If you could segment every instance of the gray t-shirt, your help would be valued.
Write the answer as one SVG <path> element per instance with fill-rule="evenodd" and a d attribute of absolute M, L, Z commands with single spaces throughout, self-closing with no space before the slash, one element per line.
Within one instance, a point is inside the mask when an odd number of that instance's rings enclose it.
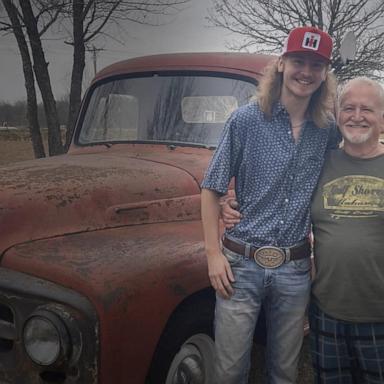
<path fill-rule="evenodd" d="M 315 300 L 321 309 L 329 315 L 340 320 L 359 322 L 384 322 L 384 155 L 369 159 L 354 158 L 346 154 L 341 150 L 332 150 L 326 160 L 313 201 L 311 211 L 315 242 L 315 256 L 316 274 L 312 289 Z"/>

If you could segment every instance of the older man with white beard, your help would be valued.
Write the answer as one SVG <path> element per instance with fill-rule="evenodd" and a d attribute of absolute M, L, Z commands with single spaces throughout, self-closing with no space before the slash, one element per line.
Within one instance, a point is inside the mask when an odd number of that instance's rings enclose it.
<path fill-rule="evenodd" d="M 338 125 L 344 140 L 343 148 L 331 151 L 326 161 L 312 202 L 311 215 L 313 226 L 316 273 L 313 282 L 310 315 L 312 355 L 315 371 L 316 383 L 384 383 L 384 146 L 379 140 L 384 124 L 384 91 L 380 84 L 365 77 L 350 80 L 341 91 L 337 116 Z"/>

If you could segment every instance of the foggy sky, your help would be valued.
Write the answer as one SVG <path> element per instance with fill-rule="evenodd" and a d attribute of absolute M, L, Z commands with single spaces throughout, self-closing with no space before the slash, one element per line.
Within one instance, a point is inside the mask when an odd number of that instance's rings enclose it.
<path fill-rule="evenodd" d="M 124 42 L 124 46 L 113 40 L 106 40 L 95 42 L 95 46 L 103 49 L 97 53 L 97 71 L 114 62 L 132 57 L 158 53 L 173 52 L 214 51 L 227 51 L 225 41 L 234 37 L 222 29 L 207 27 L 208 23 L 204 18 L 207 14 L 206 8 L 211 5 L 209 0 L 191 0 L 188 8 L 182 12 L 169 24 L 155 27 L 132 24 L 126 26 L 125 31 L 116 36 L 117 40 Z M 0 101 L 13 102 L 26 98 L 21 61 L 14 35 L 0 36 Z M 53 38 L 42 41 L 46 54 L 46 59 L 49 63 L 49 71 L 51 76 L 52 86 L 55 97 L 59 99 L 69 92 L 69 86 L 72 60 L 72 49 L 61 40 Z M 91 53 L 87 53 L 84 86 L 85 88 L 94 75 L 94 66 Z"/>

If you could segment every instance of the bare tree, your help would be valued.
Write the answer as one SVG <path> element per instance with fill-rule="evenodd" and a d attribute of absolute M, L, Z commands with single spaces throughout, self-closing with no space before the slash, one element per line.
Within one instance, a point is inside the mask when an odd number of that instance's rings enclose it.
<path fill-rule="evenodd" d="M 65 149 L 62 140 L 55 99 L 52 88 L 50 76 L 41 38 L 59 18 L 64 11 L 67 3 L 62 0 L 54 0 L 49 2 L 42 0 L 36 0 L 32 2 L 29 0 L 19 0 L 18 5 L 15 1 L 9 0 L 2 0 L 6 12 L 9 20 L 1 22 L 1 30 L 8 32 L 11 31 L 15 36 L 21 56 L 27 93 L 28 119 L 34 151 L 35 157 L 44 157 L 45 153 L 38 121 L 38 108 L 36 99 L 35 78 L 36 80 L 42 97 L 48 132 L 48 147 L 49 155 L 55 155 L 63 153 Z"/>
<path fill-rule="evenodd" d="M 45 153 L 38 117 L 38 110 L 34 78 L 32 63 L 24 33 L 18 15 L 17 9 L 10 0 L 3 0 L 4 6 L 8 14 L 11 23 L 8 27 L 13 28 L 13 32 L 17 41 L 22 61 L 27 97 L 27 113 L 29 124 L 29 130 L 35 158 L 45 157 Z"/>
<path fill-rule="evenodd" d="M 133 0 L 118 0 L 110 1 L 88 0 L 20 0 L 18 2 L 10 0 L 1 0 L 9 20 L 0 20 L 0 30 L 9 31 L 15 34 L 22 59 L 27 88 L 31 106 L 36 95 L 33 78 L 35 78 L 41 92 L 47 121 L 48 133 L 49 154 L 54 155 L 62 153 L 68 148 L 72 135 L 74 122 L 80 105 L 83 76 L 85 65 L 85 53 L 88 45 L 101 35 L 106 35 L 106 27 L 112 23 L 117 26 L 124 20 L 143 24 L 158 24 L 151 20 L 151 16 L 159 17 L 176 13 L 181 10 L 177 7 L 186 3 L 190 0 L 144 0 L 140 2 Z M 59 20 L 63 25 L 70 23 L 70 35 L 68 43 L 73 46 L 73 63 L 70 90 L 70 104 L 65 145 L 62 141 L 55 99 L 53 95 L 50 76 L 41 37 Z M 34 130 L 38 129 L 32 120 L 33 112 L 28 115 L 30 119 L 30 125 Z M 35 104 L 32 109 L 38 110 Z M 29 47 L 24 46 L 28 41 Z"/>
<path fill-rule="evenodd" d="M 382 64 L 384 60 L 384 28 L 383 24 L 384 4 L 383 0 L 241 0 L 213 0 L 213 7 L 209 11 L 209 21 L 214 25 L 228 30 L 243 38 L 240 43 L 229 42 L 229 48 L 235 50 L 257 51 L 267 53 L 280 53 L 285 37 L 293 27 L 306 25 L 315 26 L 328 32 L 334 38 L 334 49 L 332 65 L 339 79 L 343 80 L 360 75 L 367 75 L 379 79 L 384 78 L 382 71 Z M 355 59 L 344 66 L 340 56 L 340 45 L 343 37 L 347 31 L 353 31 L 357 39 L 357 50 Z"/>
<path fill-rule="evenodd" d="M 54 155 L 60 154 L 64 152 L 64 148 L 62 142 L 60 130 L 60 126 L 56 106 L 56 102 L 53 94 L 50 77 L 48 69 L 48 64 L 45 58 L 45 53 L 42 45 L 41 36 L 47 28 L 47 24 L 39 29 L 39 19 L 40 13 L 35 14 L 30 1 L 20 0 L 19 2 L 22 14 L 22 19 L 26 27 L 33 59 L 34 72 L 41 94 L 47 121 L 49 154 Z M 50 21 L 50 25 L 56 20 L 59 14 L 58 8 L 54 13 L 53 17 Z"/>

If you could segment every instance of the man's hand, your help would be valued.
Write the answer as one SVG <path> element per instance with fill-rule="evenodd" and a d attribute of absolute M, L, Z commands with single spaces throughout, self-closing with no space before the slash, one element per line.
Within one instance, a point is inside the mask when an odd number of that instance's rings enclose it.
<path fill-rule="evenodd" d="M 234 226 L 240 222 L 241 216 L 237 209 L 238 207 L 238 202 L 232 197 L 228 197 L 220 201 L 221 213 L 221 217 L 223 221 L 225 228 L 229 229 L 234 227 Z"/>
<path fill-rule="evenodd" d="M 220 212 L 219 195 L 214 191 L 203 188 L 201 194 L 202 210 L 202 219 L 205 242 L 205 247 L 207 258 L 209 278 L 212 286 L 221 297 L 228 299 L 233 293 L 232 283 L 234 282 L 234 277 L 229 262 L 223 254 L 221 250 L 220 240 L 219 221 Z"/>
<path fill-rule="evenodd" d="M 228 261 L 221 251 L 217 253 L 210 255 L 207 260 L 208 260 L 208 271 L 209 277 L 212 287 L 216 290 L 219 295 L 225 299 L 229 299 L 233 293 L 233 289 L 231 284 L 235 281 L 230 265 Z"/>

